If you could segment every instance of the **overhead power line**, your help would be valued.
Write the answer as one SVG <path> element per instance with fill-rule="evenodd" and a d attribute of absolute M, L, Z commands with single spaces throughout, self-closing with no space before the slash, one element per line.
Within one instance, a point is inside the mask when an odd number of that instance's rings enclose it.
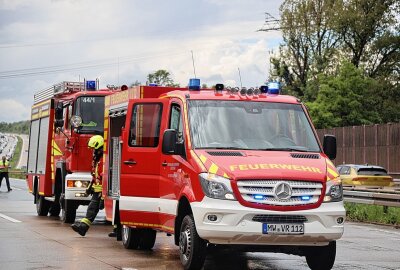
<path fill-rule="evenodd" d="M 180 52 L 168 53 L 153 54 L 149 56 L 136 56 L 124 57 L 116 59 L 109 59 L 94 61 L 90 61 L 71 64 L 51 66 L 35 68 L 23 69 L 6 71 L 0 72 L 0 79 L 5 79 L 25 77 L 39 75 L 44 75 L 51 74 L 68 71 L 77 70 L 97 68 L 101 68 L 120 65 L 129 63 L 138 62 L 161 57 L 170 56 L 174 56 L 188 53 L 185 51 L 178 51 Z"/>

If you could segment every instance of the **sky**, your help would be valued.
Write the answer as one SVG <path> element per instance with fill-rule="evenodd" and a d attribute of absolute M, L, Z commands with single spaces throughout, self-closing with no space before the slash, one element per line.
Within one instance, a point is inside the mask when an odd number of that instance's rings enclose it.
<path fill-rule="evenodd" d="M 63 81 L 78 81 L 99 79 L 101 89 L 109 85 L 128 85 L 136 81 L 145 84 L 147 75 L 161 68 L 169 71 L 173 80 L 184 87 L 194 75 L 192 59 L 192 51 L 195 65 L 196 77 L 209 86 L 220 83 L 231 86 L 240 86 L 239 68 L 243 86 L 252 87 L 262 85 L 267 80 L 269 72 L 269 57 L 272 51 L 276 51 L 282 39 L 280 31 L 262 32 L 256 30 L 263 27 L 266 11 L 279 19 L 279 6 L 284 0 L 109 0 L 0 0 L 0 122 L 13 122 L 29 119 L 34 93 Z"/>

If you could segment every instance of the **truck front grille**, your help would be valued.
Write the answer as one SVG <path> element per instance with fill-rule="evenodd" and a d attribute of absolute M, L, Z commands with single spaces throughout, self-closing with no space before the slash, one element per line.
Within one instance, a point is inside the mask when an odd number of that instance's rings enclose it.
<path fill-rule="evenodd" d="M 319 201 L 323 187 L 322 183 L 309 181 L 299 180 L 238 180 L 237 183 L 239 193 L 245 201 L 258 204 L 276 206 L 293 206 L 313 204 Z"/>
<path fill-rule="evenodd" d="M 303 223 L 307 222 L 307 218 L 305 216 L 297 215 L 256 215 L 251 219 L 256 222 L 269 223 Z"/>

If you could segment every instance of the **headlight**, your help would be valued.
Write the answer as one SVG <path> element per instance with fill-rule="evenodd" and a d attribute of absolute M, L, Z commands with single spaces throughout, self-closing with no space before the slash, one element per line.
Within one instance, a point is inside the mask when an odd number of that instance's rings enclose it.
<path fill-rule="evenodd" d="M 206 173 L 200 173 L 199 176 L 200 181 L 203 191 L 207 197 L 217 199 L 232 200 L 236 200 L 232 190 L 230 180 L 226 178 L 217 175 Z"/>
<path fill-rule="evenodd" d="M 324 198 L 324 202 L 335 202 L 342 201 L 343 199 L 343 189 L 342 184 L 340 178 L 336 178 L 336 179 L 328 181 L 327 184 L 326 189 L 326 193 Z"/>
<path fill-rule="evenodd" d="M 87 188 L 89 185 L 89 181 L 73 180 L 68 180 L 67 183 L 67 187 L 70 188 Z"/>
<path fill-rule="evenodd" d="M 73 127 L 76 128 L 80 127 L 82 124 L 82 118 L 80 116 L 74 115 L 73 117 L 72 115 L 70 122 Z"/>

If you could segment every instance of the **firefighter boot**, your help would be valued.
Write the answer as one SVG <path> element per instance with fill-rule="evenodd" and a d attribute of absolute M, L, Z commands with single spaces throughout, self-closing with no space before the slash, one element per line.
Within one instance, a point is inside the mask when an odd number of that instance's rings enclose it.
<path fill-rule="evenodd" d="M 81 222 L 77 222 L 71 225 L 71 226 L 74 231 L 78 233 L 82 236 L 85 236 L 86 232 L 88 231 L 89 227 L 86 223 Z"/>

